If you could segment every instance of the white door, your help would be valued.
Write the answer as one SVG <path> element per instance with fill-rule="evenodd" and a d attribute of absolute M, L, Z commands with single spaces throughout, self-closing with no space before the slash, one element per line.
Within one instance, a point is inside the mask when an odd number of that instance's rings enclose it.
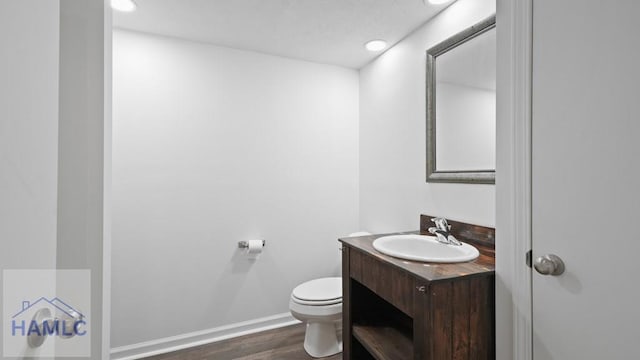
<path fill-rule="evenodd" d="M 566 272 L 559 276 L 544 276 L 533 270 L 533 336 L 535 360 L 553 359 L 557 360 L 588 359 L 629 360 L 640 359 L 640 0 L 534 0 L 532 151 L 532 214 L 533 258 L 554 253 L 564 260 Z"/>

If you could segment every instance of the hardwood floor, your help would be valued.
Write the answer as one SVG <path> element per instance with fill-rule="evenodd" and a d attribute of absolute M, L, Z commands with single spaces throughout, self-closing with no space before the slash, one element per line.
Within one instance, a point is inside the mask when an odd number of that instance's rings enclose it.
<path fill-rule="evenodd" d="M 236 338 L 192 348 L 146 358 L 148 360 L 304 360 L 313 359 L 303 350 L 304 334 L 305 329 L 304 324 L 300 324 Z M 324 359 L 329 360 L 342 360 L 342 355 L 338 354 Z"/>

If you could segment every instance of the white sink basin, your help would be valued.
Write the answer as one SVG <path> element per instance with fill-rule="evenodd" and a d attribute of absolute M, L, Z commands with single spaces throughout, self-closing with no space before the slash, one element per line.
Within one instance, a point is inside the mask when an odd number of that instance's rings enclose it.
<path fill-rule="evenodd" d="M 418 235 L 391 235 L 378 238 L 373 243 L 373 247 L 378 251 L 384 254 L 403 259 L 426 262 L 447 263 L 453 263 L 470 261 L 476 259 L 479 255 L 479 251 L 474 247 L 468 244 L 464 243 L 460 246 L 444 244 L 437 241 L 436 237 L 432 236 Z"/>

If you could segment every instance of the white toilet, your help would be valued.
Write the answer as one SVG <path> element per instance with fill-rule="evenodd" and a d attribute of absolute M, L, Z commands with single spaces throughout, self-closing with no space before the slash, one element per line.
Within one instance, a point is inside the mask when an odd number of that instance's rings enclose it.
<path fill-rule="evenodd" d="M 290 311 L 295 318 L 307 324 L 304 345 L 305 351 L 311 356 L 317 358 L 327 357 L 342 352 L 341 326 L 342 308 L 342 279 L 337 277 L 312 280 L 299 285 L 292 292 L 290 302 Z"/>

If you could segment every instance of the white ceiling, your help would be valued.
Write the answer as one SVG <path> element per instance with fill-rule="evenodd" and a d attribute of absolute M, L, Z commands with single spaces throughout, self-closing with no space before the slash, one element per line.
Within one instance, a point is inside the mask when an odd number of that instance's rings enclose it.
<path fill-rule="evenodd" d="M 362 44 L 373 39 L 384 39 L 393 45 L 453 2 L 441 5 L 431 5 L 420 0 L 135 0 L 138 5 L 137 11 L 130 13 L 114 12 L 114 27 L 171 36 L 310 61 L 356 68 L 362 67 L 380 54 L 367 51 Z"/>

